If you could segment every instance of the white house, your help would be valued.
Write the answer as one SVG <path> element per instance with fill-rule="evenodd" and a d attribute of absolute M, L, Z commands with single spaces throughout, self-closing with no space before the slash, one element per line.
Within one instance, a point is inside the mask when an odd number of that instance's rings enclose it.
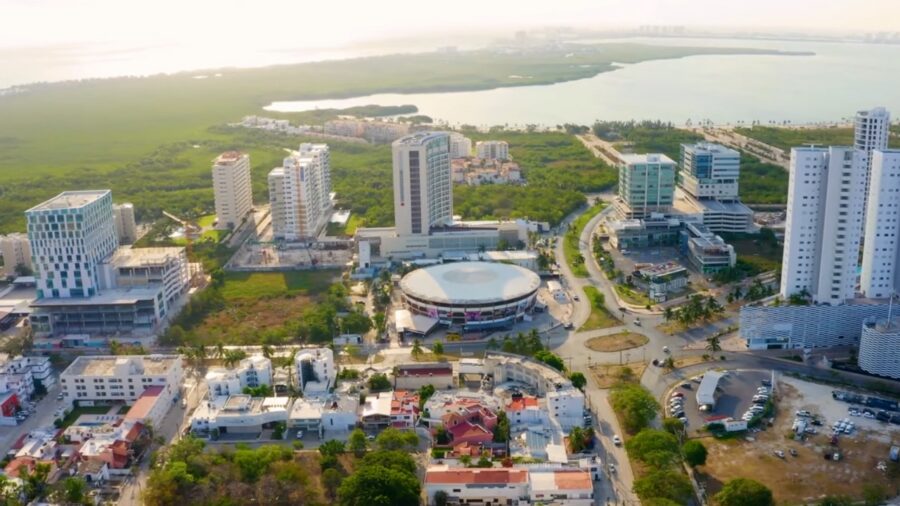
<path fill-rule="evenodd" d="M 529 477 L 530 500 L 533 504 L 578 506 L 592 506 L 594 502 L 594 488 L 589 471 L 582 469 L 562 469 L 530 470 Z"/>
<path fill-rule="evenodd" d="M 307 395 L 325 394 L 334 386 L 336 378 L 336 369 L 334 363 L 333 351 L 328 348 L 306 348 L 298 351 L 295 357 L 296 376 L 302 391 Z"/>
<path fill-rule="evenodd" d="M 182 358 L 178 355 L 148 355 L 146 356 L 81 356 L 76 358 L 60 376 L 62 391 L 68 403 L 77 402 L 84 404 L 103 403 L 114 401 L 134 402 L 141 396 L 146 388 L 153 386 L 163 386 L 162 396 L 171 401 L 178 393 L 183 380 Z"/>
<path fill-rule="evenodd" d="M 271 360 L 261 355 L 254 355 L 241 360 L 234 369 L 229 369 L 218 367 L 210 369 L 205 377 L 210 397 L 225 396 L 241 393 L 245 387 L 258 387 L 262 385 L 272 386 L 273 378 Z"/>
<path fill-rule="evenodd" d="M 520 504 L 521 500 L 527 504 L 529 497 L 529 481 L 528 470 L 515 468 L 474 468 L 450 467 L 446 465 L 437 465 L 428 467 L 425 477 L 425 489 L 427 496 L 427 504 L 433 505 L 436 492 L 444 491 L 453 503 L 466 504 Z"/>

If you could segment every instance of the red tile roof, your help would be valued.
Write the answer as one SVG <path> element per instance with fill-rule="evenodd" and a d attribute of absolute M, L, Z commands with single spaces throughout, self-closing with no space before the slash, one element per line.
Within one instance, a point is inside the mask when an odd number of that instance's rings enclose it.
<path fill-rule="evenodd" d="M 528 407 L 538 407 L 538 402 L 537 398 L 528 396 L 530 397 L 523 397 L 512 399 L 507 406 L 507 410 L 512 411 L 519 411 L 523 410 Z"/>
<path fill-rule="evenodd" d="M 581 470 L 575 470 L 571 471 L 556 471 L 554 474 L 554 480 L 557 488 L 567 490 L 576 490 L 593 489 L 593 484 L 590 475 L 587 471 Z"/>
<path fill-rule="evenodd" d="M 444 484 L 485 484 L 483 485 L 526 483 L 528 479 L 528 474 L 527 470 L 521 469 L 488 469 L 461 468 L 457 469 L 426 471 L 425 483 Z"/>
<path fill-rule="evenodd" d="M 164 387 L 160 386 L 148 386 L 134 404 L 125 415 L 125 419 L 133 419 L 144 420 L 149 414 L 159 399 L 160 394 L 164 391 Z"/>

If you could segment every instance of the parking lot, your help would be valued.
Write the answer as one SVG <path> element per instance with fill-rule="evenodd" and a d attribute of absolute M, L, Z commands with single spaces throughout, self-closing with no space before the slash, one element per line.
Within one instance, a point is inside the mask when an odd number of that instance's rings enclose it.
<path fill-rule="evenodd" d="M 697 404 L 696 393 L 699 386 L 698 378 L 686 382 L 691 388 L 685 388 L 678 385 L 666 398 L 666 413 L 668 417 L 671 413 L 668 406 L 673 393 L 680 392 L 684 395 L 684 414 L 688 421 L 688 430 L 695 434 L 703 427 L 706 419 L 715 416 L 726 416 L 739 420 L 746 411 L 753 405 L 752 399 L 762 385 L 762 381 L 771 379 L 771 371 L 737 370 L 731 371 L 719 381 L 716 406 L 711 411 L 701 412 Z"/>

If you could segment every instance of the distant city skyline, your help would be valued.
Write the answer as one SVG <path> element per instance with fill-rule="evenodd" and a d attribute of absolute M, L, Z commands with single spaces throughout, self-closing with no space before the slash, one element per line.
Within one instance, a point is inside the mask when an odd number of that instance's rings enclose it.
<path fill-rule="evenodd" d="M 493 29 L 495 36 L 502 36 L 504 31 L 558 25 L 566 25 L 581 28 L 623 28 L 652 24 L 743 29 L 752 28 L 822 31 L 900 31 L 900 3 L 892 0 L 870 0 L 865 3 L 851 0 L 741 0 L 729 2 L 726 9 L 716 0 L 568 0 L 530 5 L 512 0 L 485 2 L 458 0 L 452 10 L 461 16 L 422 16 L 422 3 L 409 0 L 396 0 L 386 3 L 358 2 L 316 3 L 314 8 L 307 3 L 264 0 L 250 4 L 235 1 L 194 0 L 190 2 L 171 0 L 143 3 L 90 0 L 74 3 L 61 0 L 6 0 L 4 4 L 4 17 L 12 21 L 0 35 L 0 47 L 34 47 L 82 43 L 112 44 L 109 50 L 151 44 L 172 44 L 228 50 L 232 47 L 263 44 L 268 47 L 332 48 L 369 40 L 415 36 L 434 36 L 442 32 Z M 293 19 L 303 26 L 302 30 L 285 29 L 284 22 Z"/>

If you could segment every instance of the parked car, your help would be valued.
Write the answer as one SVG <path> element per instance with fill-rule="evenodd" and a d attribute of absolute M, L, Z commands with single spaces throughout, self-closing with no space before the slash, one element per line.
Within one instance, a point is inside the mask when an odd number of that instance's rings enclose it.
<path fill-rule="evenodd" d="M 56 397 L 58 401 L 60 401 L 64 400 L 65 396 L 63 392 L 60 392 Z"/>
<path fill-rule="evenodd" d="M 785 455 L 783 451 L 779 450 L 775 450 L 773 453 L 778 457 L 782 459 L 786 458 L 785 457 Z"/>
<path fill-rule="evenodd" d="M 634 325 L 638 326 L 642 326 L 641 321 L 639 318 L 635 318 L 634 323 Z"/>
<path fill-rule="evenodd" d="M 674 398 L 684 398 L 684 394 L 680 392 L 674 392 L 671 397 Z"/>
<path fill-rule="evenodd" d="M 622 441 L 619 435 L 614 435 L 613 437 L 613 441 L 614 445 L 619 446 L 621 446 L 622 442 Z"/>
<path fill-rule="evenodd" d="M 304 435 L 304 433 L 302 430 L 298 430 L 296 434 L 296 439 L 302 439 Z"/>
<path fill-rule="evenodd" d="M 680 385 L 682 389 L 683 388 L 688 389 L 692 389 L 692 385 L 690 383 L 686 382 Z"/>
<path fill-rule="evenodd" d="M 771 380 L 765 379 L 764 378 L 761 382 L 762 385 L 769 387 L 772 385 Z"/>
<path fill-rule="evenodd" d="M 570 322 L 568 322 L 564 324 L 564 329 L 569 330 L 573 330 L 574 328 L 574 324 Z"/>
<path fill-rule="evenodd" d="M 670 353 L 670 350 L 668 346 L 663 346 L 662 351 L 665 353 Z"/>
<path fill-rule="evenodd" d="M 609 463 L 609 471 L 611 474 L 615 474 L 616 472 L 616 468 L 614 464 L 613 463 Z"/>
<path fill-rule="evenodd" d="M 809 411 L 805 410 L 800 410 L 795 413 L 797 417 L 811 417 L 812 415 Z"/>
<path fill-rule="evenodd" d="M 798 455 L 798 453 L 796 449 L 792 448 L 789 451 L 792 456 L 797 457 Z"/>

